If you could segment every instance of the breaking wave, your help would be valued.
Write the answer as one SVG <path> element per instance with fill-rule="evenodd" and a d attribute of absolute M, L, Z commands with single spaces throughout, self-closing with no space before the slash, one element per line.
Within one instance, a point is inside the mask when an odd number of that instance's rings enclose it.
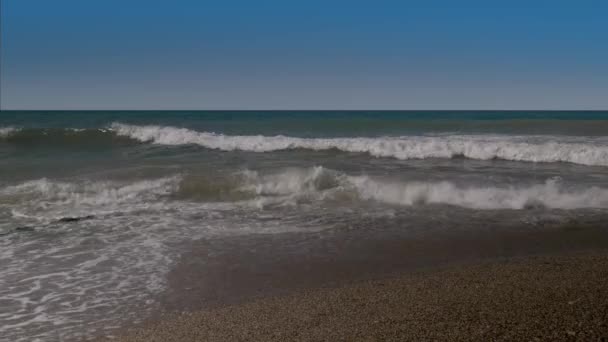
<path fill-rule="evenodd" d="M 569 189 L 557 179 L 549 179 L 543 183 L 530 186 L 459 186 L 451 182 L 410 182 L 381 180 L 366 176 L 353 176 L 319 167 L 308 169 L 294 169 L 271 175 L 260 176 L 256 173 L 248 174 L 244 187 L 253 191 L 259 196 L 310 196 L 315 195 L 317 199 L 330 199 L 337 198 L 344 199 L 371 200 L 389 204 L 407 206 L 427 204 L 444 204 L 474 209 L 524 209 L 534 207 L 541 207 L 557 209 L 608 208 L 608 188 L 590 187 L 582 189 Z"/>
<path fill-rule="evenodd" d="M 162 205 L 164 198 L 175 192 L 178 188 L 181 178 L 176 176 L 150 180 L 141 180 L 129 183 L 108 181 L 86 182 L 71 182 L 55 181 L 44 178 L 30 181 L 0 189 L 0 204 L 11 209 L 11 215 L 15 218 L 27 222 L 47 224 L 58 220 L 75 217 L 87 217 L 93 215 L 103 215 L 111 213 L 134 211 L 144 209 L 149 209 L 154 206 Z"/>
<path fill-rule="evenodd" d="M 0 138 L 5 138 L 9 136 L 14 133 L 17 129 L 13 127 L 0 127 Z"/>
<path fill-rule="evenodd" d="M 115 123 L 110 127 L 117 135 L 131 138 L 139 141 L 165 145 L 185 145 L 192 144 L 223 151 L 232 151 L 236 150 L 256 152 L 264 152 L 294 149 L 325 150 L 334 149 L 346 152 L 367 153 L 376 157 L 391 157 L 400 159 L 451 158 L 461 156 L 472 159 L 484 160 L 499 159 L 532 162 L 566 162 L 585 165 L 608 166 L 608 142 L 601 138 L 593 140 L 548 136 L 503 136 L 471 135 L 383 137 L 377 138 L 303 138 L 284 136 L 234 136 L 205 132 L 199 132 L 183 128 L 152 126 L 138 126 Z"/>
<path fill-rule="evenodd" d="M 393 205 L 408 206 L 430 204 L 444 204 L 474 209 L 521 209 L 540 207 L 557 209 L 608 208 L 608 188 L 593 186 L 573 188 L 554 178 L 532 185 L 459 185 L 450 181 L 432 182 L 381 179 L 363 175 L 355 176 L 317 166 L 312 168 L 293 168 L 274 173 L 262 174 L 255 171 L 246 170 L 220 179 L 192 175 L 167 177 L 153 180 L 143 180 L 127 184 L 117 184 L 109 182 L 96 182 L 81 184 L 57 182 L 42 179 L 0 189 L 0 203 L 31 203 L 33 213 L 40 208 L 70 209 L 65 215 L 82 215 L 95 214 L 97 209 L 153 208 L 154 203 L 183 202 L 211 202 L 242 203 L 271 198 L 273 203 L 296 203 L 300 200 L 313 201 L 332 200 L 347 201 L 375 201 Z M 75 213 L 76 208 L 82 209 Z"/>
<path fill-rule="evenodd" d="M 422 182 L 402 183 L 378 182 L 366 177 L 351 179 L 362 198 L 375 200 L 390 204 L 405 205 L 428 204 L 445 204 L 474 209 L 523 209 L 537 207 L 557 209 L 608 208 L 608 189 L 596 187 L 574 190 L 568 190 L 561 186 L 558 180 L 551 179 L 542 184 L 525 187 L 461 187 L 449 182 L 426 183 Z"/>
<path fill-rule="evenodd" d="M 592 166 L 608 166 L 608 139 L 604 137 L 473 135 L 406 136 L 398 137 L 354 137 L 332 138 L 304 138 L 279 135 L 275 136 L 249 135 L 249 136 L 227 135 L 166 126 L 142 126 L 114 123 L 109 128 L 86 129 L 64 128 L 28 128 L 0 127 L 0 142 L 22 145 L 57 145 L 77 147 L 96 146 L 118 146 L 147 143 L 170 146 L 195 145 L 222 151 L 234 151 L 265 152 L 299 149 L 316 150 L 336 150 L 353 153 L 366 153 L 375 157 L 385 157 L 405 160 L 414 159 L 462 157 L 479 160 L 488 160 L 497 159 L 528 162 L 564 162 Z"/>

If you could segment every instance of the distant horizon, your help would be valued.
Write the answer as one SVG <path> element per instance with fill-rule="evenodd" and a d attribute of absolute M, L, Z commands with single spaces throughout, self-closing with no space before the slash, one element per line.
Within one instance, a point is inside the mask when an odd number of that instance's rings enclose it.
<path fill-rule="evenodd" d="M 181 112 L 207 112 L 211 111 L 218 112 L 608 112 L 608 109 L 10 109 L 2 108 L 0 111 L 9 112 L 76 112 L 117 112 L 121 111 L 138 112 L 138 111 L 145 112 L 157 111 L 160 112 L 170 111 Z"/>

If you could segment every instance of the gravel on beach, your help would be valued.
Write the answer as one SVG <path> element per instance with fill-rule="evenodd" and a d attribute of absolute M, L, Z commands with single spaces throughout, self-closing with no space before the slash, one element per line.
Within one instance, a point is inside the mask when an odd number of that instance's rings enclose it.
<path fill-rule="evenodd" d="M 608 251 L 502 259 L 466 265 L 454 265 L 437 269 L 403 274 L 389 279 L 361 282 L 335 288 L 310 289 L 286 296 L 270 297 L 232 306 L 188 313 L 149 323 L 142 327 L 122 332 L 117 341 L 377 341 L 608 341 Z"/>

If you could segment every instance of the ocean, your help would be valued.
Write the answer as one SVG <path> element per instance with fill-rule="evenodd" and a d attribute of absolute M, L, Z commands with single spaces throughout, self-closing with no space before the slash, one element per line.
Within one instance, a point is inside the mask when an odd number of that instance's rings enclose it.
<path fill-rule="evenodd" d="M 264 238 L 293 233 L 304 234 L 340 230 L 381 235 L 388 231 L 427 237 L 446 231 L 478 231 L 497 226 L 520 230 L 549 226 L 603 224 L 608 221 L 608 112 L 370 111 L 44 111 L 34 112 L 4 111 L 0 112 L 0 341 L 18 341 L 83 339 L 110 334 L 124 322 L 139 323 L 160 307 L 159 297 L 167 288 L 167 275 L 193 240 Z"/>

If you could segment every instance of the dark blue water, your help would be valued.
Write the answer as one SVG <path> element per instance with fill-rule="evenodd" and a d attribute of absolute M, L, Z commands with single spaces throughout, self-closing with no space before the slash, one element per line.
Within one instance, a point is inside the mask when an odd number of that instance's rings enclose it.
<path fill-rule="evenodd" d="M 395 135 L 437 132 L 486 133 L 556 134 L 579 135 L 606 135 L 608 128 L 608 111 L 540 111 L 536 112 L 518 111 L 85 111 L 64 111 L 40 112 L 2 111 L 0 115 L 0 127 L 12 126 L 28 128 L 103 128 L 115 122 L 137 125 L 154 125 L 183 127 L 229 134 L 279 134 L 299 136 L 324 136 Z"/>

